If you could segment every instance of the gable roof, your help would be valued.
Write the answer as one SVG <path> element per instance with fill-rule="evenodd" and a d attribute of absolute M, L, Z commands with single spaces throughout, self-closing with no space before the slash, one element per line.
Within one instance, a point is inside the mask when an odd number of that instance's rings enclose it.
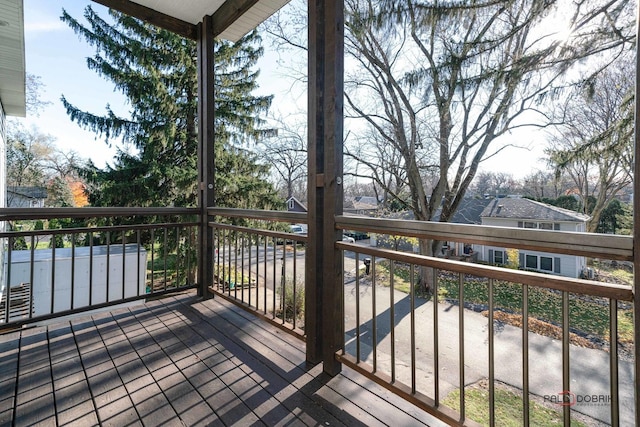
<path fill-rule="evenodd" d="M 47 199 L 48 195 L 46 188 L 42 187 L 34 186 L 7 186 L 7 192 L 16 194 L 26 198 L 35 199 Z"/>
<path fill-rule="evenodd" d="M 140 19 L 188 38 L 197 39 L 197 26 L 205 16 L 212 16 L 215 37 L 233 42 L 237 41 L 289 2 L 290 0 L 181 0 L 93 0 L 98 3 Z"/>
<path fill-rule="evenodd" d="M 460 203 L 458 208 L 449 222 L 451 223 L 464 224 L 481 224 L 481 215 L 485 208 L 490 203 L 490 199 L 465 198 Z M 439 221 L 442 209 L 443 208 L 439 208 L 434 216 L 433 221 Z"/>
<path fill-rule="evenodd" d="M 481 217 L 517 219 L 527 220 L 567 222 L 584 222 L 588 220 L 589 216 L 569 210 L 529 199 L 523 198 L 513 198 L 508 197 L 504 198 L 493 199 L 482 212 Z"/>
<path fill-rule="evenodd" d="M 344 209 L 367 210 L 374 210 L 378 208 L 378 202 L 375 196 L 358 196 L 350 200 L 344 202 Z"/>

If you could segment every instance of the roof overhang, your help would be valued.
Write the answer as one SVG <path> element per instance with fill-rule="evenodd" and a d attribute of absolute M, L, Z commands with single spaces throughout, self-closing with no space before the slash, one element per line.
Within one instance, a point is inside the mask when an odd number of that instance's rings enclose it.
<path fill-rule="evenodd" d="M 23 0 L 0 0 L 0 100 L 6 115 L 25 117 L 26 113 L 25 51 L 24 36 L 24 15 Z"/>
<path fill-rule="evenodd" d="M 197 39 L 197 26 L 205 16 L 213 16 L 214 37 L 235 42 L 252 30 L 291 0 L 184 0 L 180 1 L 170 0 L 93 0 L 96 2 L 176 33 L 191 39 Z"/>

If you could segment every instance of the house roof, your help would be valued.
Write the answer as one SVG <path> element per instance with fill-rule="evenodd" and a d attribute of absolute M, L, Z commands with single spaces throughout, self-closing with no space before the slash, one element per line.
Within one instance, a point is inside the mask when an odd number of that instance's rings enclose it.
<path fill-rule="evenodd" d="M 290 0 L 187 0 L 180 1 L 169 0 L 93 0 L 96 2 L 174 32 L 188 38 L 197 39 L 197 24 L 201 22 L 205 16 L 211 15 L 213 19 L 214 36 L 220 38 L 234 42 L 237 41 L 289 2 Z"/>
<path fill-rule="evenodd" d="M 378 202 L 375 196 L 358 196 L 351 200 L 347 200 L 344 204 L 344 208 L 350 209 L 363 210 L 374 210 L 378 208 Z"/>
<path fill-rule="evenodd" d="M 0 0 L 0 101 L 6 115 L 24 117 L 26 113 L 26 91 L 25 68 L 24 21 L 24 13 L 23 0 Z"/>
<path fill-rule="evenodd" d="M 301 207 L 305 209 L 303 210 L 307 210 L 307 208 L 305 204 L 304 204 L 294 196 L 292 196 L 288 198 L 286 202 L 289 203 L 289 201 L 293 200 L 295 204 L 296 204 Z"/>
<path fill-rule="evenodd" d="M 481 224 L 481 215 L 491 200 L 487 199 L 466 198 L 461 201 L 457 210 L 449 222 L 460 224 Z M 434 216 L 434 221 L 440 221 L 441 208 L 439 208 Z"/>
<path fill-rule="evenodd" d="M 7 192 L 16 194 L 22 196 L 26 198 L 37 199 L 47 199 L 48 195 L 46 188 L 42 187 L 34 186 L 7 186 Z"/>
<path fill-rule="evenodd" d="M 506 198 L 492 199 L 483 211 L 481 217 L 518 219 L 529 220 L 567 222 L 584 222 L 588 220 L 589 216 L 569 210 L 547 204 L 524 198 Z"/>

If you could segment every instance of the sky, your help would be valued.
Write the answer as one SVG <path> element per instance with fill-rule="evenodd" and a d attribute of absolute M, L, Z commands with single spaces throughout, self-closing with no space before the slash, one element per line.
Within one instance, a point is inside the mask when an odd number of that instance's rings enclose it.
<path fill-rule="evenodd" d="M 90 159 L 100 168 L 111 161 L 116 151 L 116 145 L 109 147 L 103 139 L 71 122 L 60 100 L 62 94 L 70 102 L 84 110 L 97 114 L 104 114 L 107 103 L 116 113 L 127 113 L 128 107 L 123 96 L 114 90 L 113 85 L 86 67 L 86 58 L 94 55 L 94 49 L 76 35 L 60 18 L 63 8 L 73 17 L 80 20 L 85 7 L 90 4 L 97 11 L 106 13 L 105 7 L 87 0 L 24 0 L 26 71 L 39 77 L 44 86 L 41 99 L 51 103 L 36 117 L 28 117 L 22 120 L 25 125 L 38 127 L 41 132 L 52 135 L 58 148 L 67 151 L 73 150 L 83 158 Z M 508 148 L 495 157 L 483 162 L 481 170 L 506 172 L 520 178 L 535 170 L 544 169 L 544 164 L 538 160 L 543 154 L 542 135 L 536 131 L 519 132 L 511 138 L 510 143 L 524 148 Z M 307 100 L 289 98 L 290 83 L 281 75 L 287 71 L 278 67 L 277 62 L 281 58 L 266 45 L 265 54 L 259 65 L 261 70 L 259 94 L 275 94 L 273 109 L 277 115 L 289 108 L 292 104 L 305 105 Z"/>

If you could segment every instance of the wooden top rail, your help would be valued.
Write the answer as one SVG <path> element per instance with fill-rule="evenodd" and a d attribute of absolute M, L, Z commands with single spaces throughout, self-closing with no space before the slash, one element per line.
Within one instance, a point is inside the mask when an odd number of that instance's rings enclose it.
<path fill-rule="evenodd" d="M 238 226 L 213 222 L 209 222 L 208 226 L 213 228 L 230 230 L 242 232 L 250 234 L 258 234 L 262 236 L 266 236 L 285 239 L 293 241 L 302 242 L 308 242 L 308 236 L 304 235 L 291 233 L 267 230 L 258 229 L 247 227 Z"/>
<path fill-rule="evenodd" d="M 545 288 L 624 301 L 633 301 L 633 292 L 631 287 L 627 286 L 565 277 L 548 274 L 510 269 L 465 262 L 425 256 L 386 249 L 373 248 L 345 242 L 336 242 L 337 248 L 377 257 L 459 273 Z"/>
<path fill-rule="evenodd" d="M 49 219 L 58 218 L 88 218 L 111 217 L 144 216 L 165 215 L 198 215 L 200 211 L 196 208 L 172 207 L 87 207 L 85 208 L 0 208 L 0 221 L 21 220 Z"/>
<path fill-rule="evenodd" d="M 298 212 L 277 211 L 267 210 L 235 209 L 237 208 L 213 208 L 211 207 L 207 209 L 208 215 L 213 216 L 244 218 L 248 218 L 269 221 L 277 221 L 291 223 L 307 223 L 307 214 Z"/>
<path fill-rule="evenodd" d="M 336 216 L 336 227 L 341 229 L 356 230 L 374 233 L 405 236 L 444 241 L 452 241 L 497 246 L 507 248 L 525 249 L 562 254 L 577 255 L 614 260 L 633 261 L 633 240 L 631 236 L 609 235 L 590 233 L 564 232 L 477 225 L 470 225 L 408 220 L 399 220 L 344 216 Z"/>

